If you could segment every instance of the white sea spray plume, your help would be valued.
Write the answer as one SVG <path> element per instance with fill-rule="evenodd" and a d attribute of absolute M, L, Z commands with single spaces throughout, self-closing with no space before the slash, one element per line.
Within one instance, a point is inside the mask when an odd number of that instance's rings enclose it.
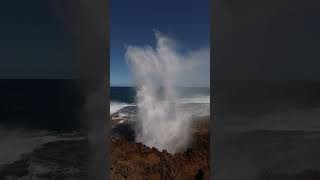
<path fill-rule="evenodd" d="M 126 52 L 125 56 L 134 76 L 137 93 L 138 118 L 136 132 L 136 140 L 145 144 L 150 147 L 155 147 L 160 150 L 166 150 L 173 153 L 186 148 L 190 139 L 190 133 L 191 113 L 184 111 L 178 103 L 178 99 L 177 84 L 193 84 L 195 81 L 188 81 L 184 77 L 194 69 L 205 67 L 209 64 L 209 51 L 204 48 L 183 54 L 178 52 L 176 41 L 158 31 L 155 31 L 156 43 L 156 47 L 147 46 L 143 47 L 135 46 L 127 46 Z"/>

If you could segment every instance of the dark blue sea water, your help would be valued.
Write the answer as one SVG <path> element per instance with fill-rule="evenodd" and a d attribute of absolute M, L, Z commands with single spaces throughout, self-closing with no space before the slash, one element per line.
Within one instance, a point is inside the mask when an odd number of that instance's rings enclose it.
<path fill-rule="evenodd" d="M 0 79 L 0 125 L 5 125 L 19 128 L 38 129 L 61 130 L 72 130 L 80 127 L 81 123 L 79 119 L 80 113 L 80 109 L 83 104 L 84 100 L 75 80 L 67 79 Z"/>
<path fill-rule="evenodd" d="M 129 103 L 133 103 L 135 102 L 135 98 L 136 92 L 134 88 L 132 87 L 111 87 L 110 90 L 110 98 L 111 102 L 118 102 Z"/>
<path fill-rule="evenodd" d="M 79 132 L 83 127 L 80 118 L 81 107 L 83 106 L 84 100 L 78 84 L 74 80 L 68 79 L 0 79 L 0 145 L 1 149 L 0 154 L 0 169 L 3 164 L 7 164 L 20 159 L 22 154 L 29 153 L 45 144 L 49 142 L 75 140 L 84 138 Z M 52 157 L 56 156 L 52 153 Z"/>
<path fill-rule="evenodd" d="M 134 87 L 111 87 L 110 90 L 110 98 L 111 102 L 118 102 L 131 103 L 135 103 L 135 101 L 136 91 Z M 181 88 L 177 88 L 177 90 L 181 98 L 192 98 L 198 96 L 205 96 L 209 97 L 210 95 L 210 88 L 204 87 L 179 87 Z M 158 93 L 161 94 L 161 92 Z"/>

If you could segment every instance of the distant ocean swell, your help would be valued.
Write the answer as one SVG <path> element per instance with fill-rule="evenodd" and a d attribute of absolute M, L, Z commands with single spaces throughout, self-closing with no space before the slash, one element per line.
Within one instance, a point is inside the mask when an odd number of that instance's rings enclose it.
<path fill-rule="evenodd" d="M 180 98 L 178 102 L 175 102 L 179 104 L 180 104 L 182 108 L 189 112 L 194 116 L 205 116 L 210 115 L 210 96 L 208 95 L 197 95 L 193 97 L 188 97 Z M 135 103 L 131 103 L 116 101 L 111 101 L 110 104 L 110 115 L 117 113 L 119 113 L 120 117 L 122 113 L 123 116 L 128 116 L 128 112 L 125 111 L 126 107 L 135 107 L 136 105 Z M 166 101 L 163 102 L 166 103 Z"/>

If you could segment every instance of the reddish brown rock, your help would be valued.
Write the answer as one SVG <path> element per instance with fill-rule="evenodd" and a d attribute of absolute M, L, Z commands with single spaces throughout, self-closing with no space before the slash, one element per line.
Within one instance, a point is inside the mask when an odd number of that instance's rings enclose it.
<path fill-rule="evenodd" d="M 167 180 L 173 180 L 204 179 L 209 179 L 209 142 L 208 119 L 207 117 L 206 122 L 201 122 L 200 128 L 195 126 L 193 144 L 187 151 L 173 154 L 169 153 L 165 150 L 161 152 L 154 148 L 150 148 L 140 143 L 132 143 L 122 139 L 112 139 L 111 158 L 112 162 L 111 169 L 111 179 L 116 180 L 128 179 L 129 180 L 142 180 L 146 179 L 151 180 L 156 180 L 160 179 Z"/>

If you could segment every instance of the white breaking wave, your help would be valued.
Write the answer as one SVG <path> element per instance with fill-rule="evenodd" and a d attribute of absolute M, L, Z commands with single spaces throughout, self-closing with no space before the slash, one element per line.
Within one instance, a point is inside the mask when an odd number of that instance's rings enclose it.
<path fill-rule="evenodd" d="M 210 96 L 208 95 L 197 95 L 193 97 L 182 98 L 178 99 L 175 103 L 179 104 L 184 110 L 189 112 L 192 116 L 197 117 L 205 116 L 210 115 Z M 110 102 L 110 115 L 119 112 L 119 118 L 123 118 L 128 119 L 128 117 L 131 117 L 137 115 L 135 114 L 130 114 L 130 112 L 122 112 L 121 109 L 122 109 L 129 106 L 137 106 L 134 104 L 130 104 L 122 102 L 112 102 L 114 101 Z M 165 104 L 170 102 L 167 101 L 160 101 Z"/>
<path fill-rule="evenodd" d="M 32 152 L 35 149 L 40 147 L 44 144 L 49 142 L 53 142 L 63 140 L 65 141 L 70 140 L 79 140 L 84 139 L 84 137 L 76 136 L 72 133 L 56 134 L 54 132 L 44 131 L 46 130 L 38 131 L 31 131 L 24 129 L 7 129 L 3 127 L 0 127 L 0 145 L 1 149 L 0 158 L 0 166 L 6 164 L 14 162 L 16 160 L 20 159 L 23 154 Z"/>
<path fill-rule="evenodd" d="M 111 115 L 117 112 L 123 108 L 129 106 L 135 106 L 134 104 L 130 104 L 121 102 L 110 102 L 110 115 Z"/>
<path fill-rule="evenodd" d="M 179 101 L 181 102 L 179 103 L 186 104 L 192 103 L 203 104 L 210 104 L 210 95 L 197 95 L 197 96 L 185 98 L 181 98 Z"/>
<path fill-rule="evenodd" d="M 188 111 L 192 116 L 192 117 L 196 118 L 198 117 L 209 116 L 210 114 L 210 104 L 183 104 L 182 106 L 184 110 L 184 111 Z"/>
<path fill-rule="evenodd" d="M 197 95 L 197 96 L 186 98 L 181 98 L 178 102 L 182 104 L 184 110 L 189 112 L 194 117 L 199 117 L 206 116 L 210 115 L 210 96 L 208 95 Z"/>

